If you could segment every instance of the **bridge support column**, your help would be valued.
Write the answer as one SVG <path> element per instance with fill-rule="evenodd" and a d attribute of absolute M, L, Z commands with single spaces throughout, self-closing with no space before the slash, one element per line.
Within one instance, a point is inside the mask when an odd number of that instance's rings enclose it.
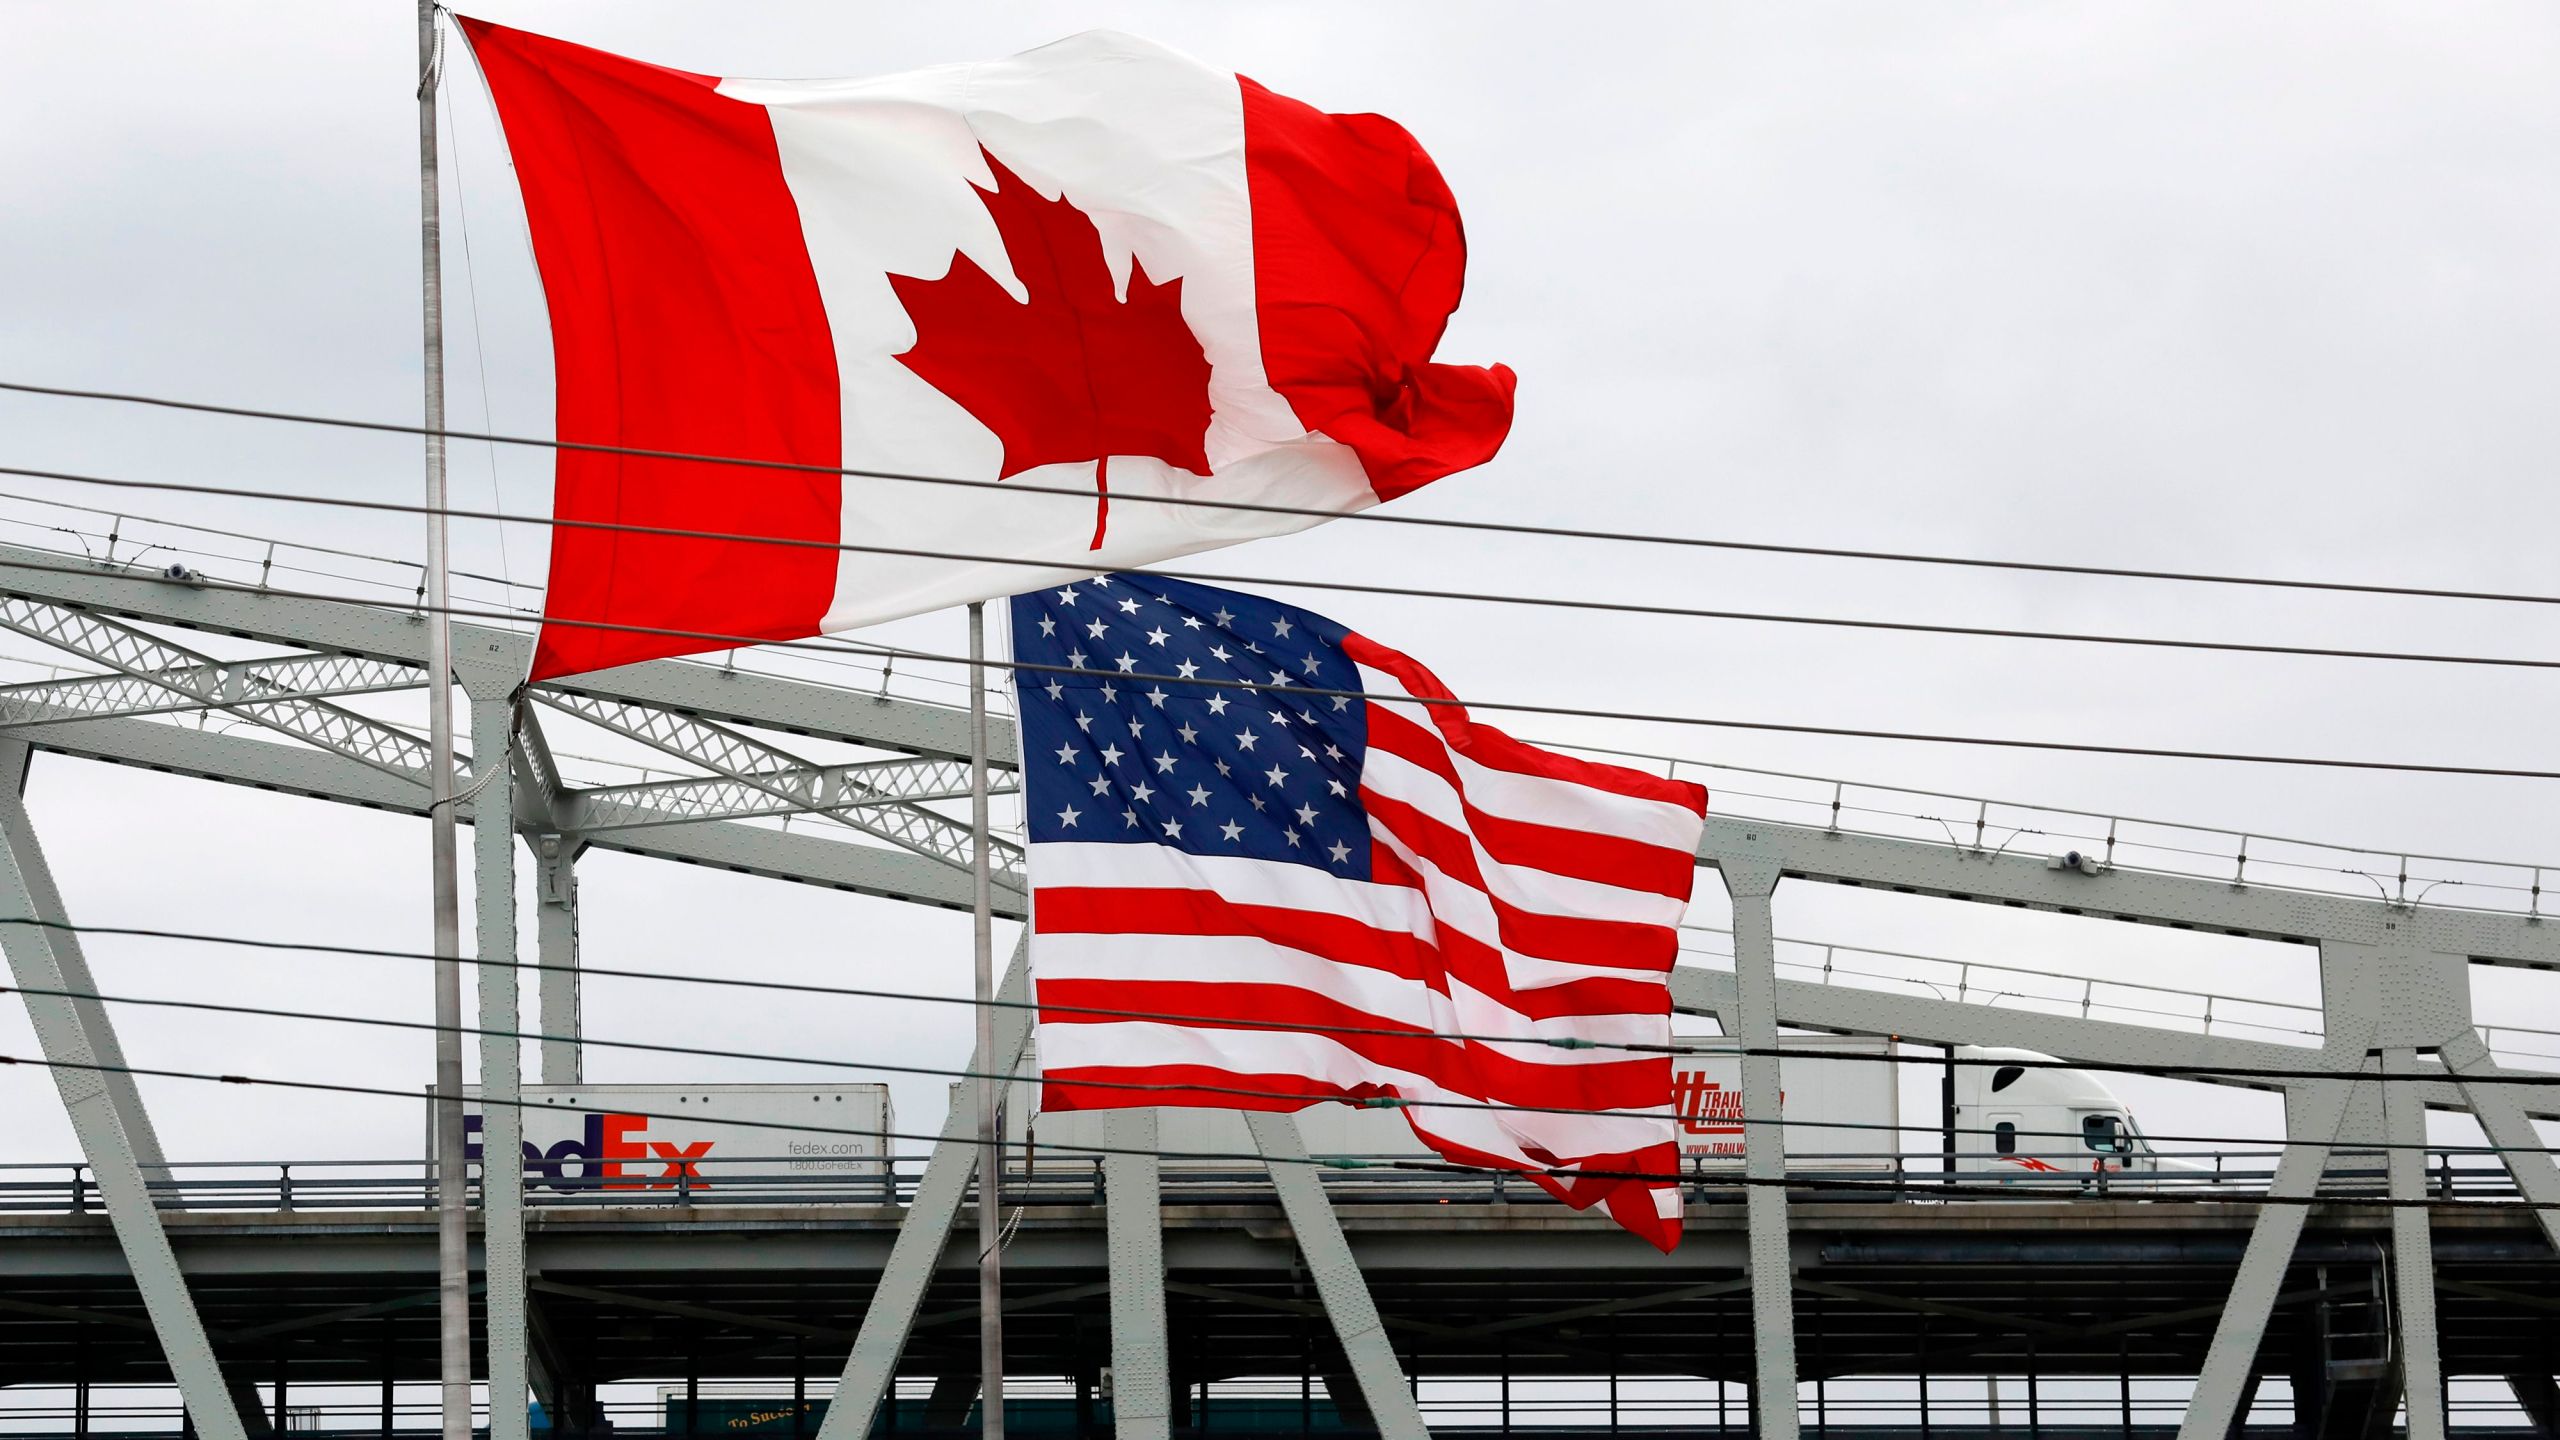
<path fill-rule="evenodd" d="M 202 1440 L 244 1440 L 244 1421 L 221 1372 L 150 1190 L 148 1172 L 163 1163 L 131 1075 L 112 1075 L 104 1068 L 125 1063 L 103 1004 L 73 1001 L 59 991 L 97 992 L 69 932 L 46 925 L 0 925 L 0 939 L 15 985 L 34 993 L 22 995 L 44 1059 L 57 1067 L 51 1072 L 85 1160 L 95 1175 L 120 1246 L 195 1430 Z M 0 913 L 59 922 L 67 919 L 22 797 L 29 752 L 23 741 L 0 741 Z"/>
<path fill-rule="evenodd" d="M 1799 1431 L 1796 1348 L 1793 1321 L 1793 1270 L 1780 1113 L 1780 1061 L 1762 1052 L 1779 1045 L 1772 898 L 1781 873 L 1776 860 L 1753 857 L 1724 857 L 1718 867 L 1731 897 L 1737 998 L 1734 1033 L 1745 1051 L 1741 1064 L 1745 1130 L 1746 1218 L 1755 1348 L 1753 1404 L 1762 1440 L 1794 1440 Z"/>
<path fill-rule="evenodd" d="M 2261 1206 L 2179 1432 L 2179 1440 L 2223 1440 L 2244 1417 L 2255 1388 L 2255 1364 L 2276 1299 L 2280 1293 L 2308 1215 L 2306 1204 L 2268 1203 Z M 2270 1201 L 2314 1195 L 2354 1094 L 2355 1080 L 2343 1073 L 2339 1079 L 2316 1081 L 2286 1090 L 2287 1145 L 2269 1186 Z M 2372 1029 L 2370 1020 L 2346 1035 L 2333 1030 L 2324 1051 L 2334 1062 L 2347 1063 L 2360 1057 Z"/>
<path fill-rule="evenodd" d="M 479 1081 L 482 1100 L 482 1216 L 490 1440 L 529 1440 L 529 1319 L 523 1201 L 521 1018 L 517 961 L 516 886 L 511 763 L 515 711 L 501 688 L 493 699 L 471 694 L 471 740 L 477 768 L 473 837 L 474 888 L 480 1028 L 481 1036 Z"/>
<path fill-rule="evenodd" d="M 2446 1416 L 2437 1320 L 2436 1276 L 2432 1255 L 2430 1212 L 2422 1206 L 2403 1205 L 2391 1211 L 2394 1314 L 2403 1375 L 2408 1440 L 2445 1440 Z M 2397 1201 L 2423 1201 L 2426 1191 L 2424 1105 L 2407 1083 L 2381 1085 L 2390 1149 L 2386 1163 L 2390 1196 Z M 2382 1051 L 2382 1068 L 2385 1074 L 2406 1075 L 2416 1071 L 2414 1050 L 2393 1046 Z"/>
<path fill-rule="evenodd" d="M 1118 1440 L 1170 1440 L 1172 1407 L 1158 1157 L 1158 1113 L 1152 1109 L 1111 1111 L 1105 1123 L 1105 1142 L 1113 1152 L 1104 1156 L 1114 1433 Z"/>
<path fill-rule="evenodd" d="M 848 1356 L 835 1397 L 818 1432 L 817 1440 L 867 1440 L 880 1406 L 889 1389 L 925 1291 L 941 1261 L 978 1157 L 977 1127 L 982 1079 L 966 1079 L 956 1086 L 934 1153 L 916 1190 Z M 968 1067 L 972 1072 L 1014 1074 L 1019 1067 L 1030 1032 L 1030 1012 L 1020 1006 L 1029 998 L 1027 931 L 1014 950 L 997 996 L 1006 1003 L 993 1017 L 995 1057 L 973 1053 Z"/>
<path fill-rule="evenodd" d="M 547 1085 L 583 1084 L 582 1002 L 580 978 L 576 860 L 586 846 L 573 836 L 547 833 L 528 837 L 536 862 L 537 937 L 539 1030 L 546 1038 L 540 1042 L 540 1083 Z"/>
<path fill-rule="evenodd" d="M 1268 1164 L 1270 1176 L 1319 1296 L 1382 1440 L 1420 1440 L 1428 1435 L 1412 1389 L 1407 1385 L 1370 1294 L 1314 1166 L 1308 1164 L 1304 1142 L 1294 1115 L 1250 1111 L 1246 1117 L 1254 1142 Z"/>

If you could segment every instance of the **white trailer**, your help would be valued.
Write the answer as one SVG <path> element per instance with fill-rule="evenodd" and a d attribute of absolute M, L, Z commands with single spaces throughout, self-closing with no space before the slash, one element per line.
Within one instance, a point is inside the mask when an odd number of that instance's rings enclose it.
<path fill-rule="evenodd" d="M 525 1184 L 537 1193 L 640 1192 L 771 1186 L 845 1178 L 882 1179 L 894 1119 L 888 1086 L 876 1084 L 721 1084 L 689 1086 L 647 1085 L 526 1086 L 523 1090 Z M 472 1160 L 481 1158 L 482 1110 L 476 1087 L 466 1094 L 466 1149 Z M 434 1106 L 429 1103 L 428 1154 L 434 1155 Z"/>

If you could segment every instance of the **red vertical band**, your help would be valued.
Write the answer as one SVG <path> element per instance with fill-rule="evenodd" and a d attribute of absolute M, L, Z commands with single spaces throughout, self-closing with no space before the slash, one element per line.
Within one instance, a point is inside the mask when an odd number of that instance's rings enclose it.
<path fill-rule="evenodd" d="M 834 467 L 842 465 L 840 388 L 828 320 L 766 111 L 716 94 L 714 80 L 467 18 L 460 20 L 492 90 L 516 168 L 550 312 L 555 355 L 558 438 L 569 441 Z M 579 627 L 577 620 L 771 640 L 813 635 L 831 603 L 838 556 L 831 550 L 659 537 L 561 526 L 553 531 L 545 620 L 532 665 L 533 680 L 721 647 L 722 641 Z M 836 543 L 840 537 L 841 477 L 561 451 L 557 455 L 555 518 Z"/>
<path fill-rule="evenodd" d="M 1431 158 L 1404 128 L 1379 115 L 1329 115 L 1240 77 L 1259 332 L 1268 384 L 1288 401 L 1301 424 L 1355 450 L 1378 497 L 1390 500 L 1442 476 L 1485 462 L 1499 449 L 1511 424 L 1515 378 L 1507 366 L 1475 367 L 1429 363 L 1463 289 L 1466 247 L 1455 201 Z"/>

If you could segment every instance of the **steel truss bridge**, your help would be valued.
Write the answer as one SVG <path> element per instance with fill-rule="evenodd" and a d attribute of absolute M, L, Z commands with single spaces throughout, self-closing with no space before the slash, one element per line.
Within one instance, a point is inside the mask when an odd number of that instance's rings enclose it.
<path fill-rule="evenodd" d="M 1708 1192 L 1679 1254 L 1660 1260 L 1598 1221 L 1520 1193 L 1363 1193 L 1317 1176 L 1289 1116 L 1250 1118 L 1267 1175 L 1210 1195 L 1142 1153 L 1110 1153 L 1083 1183 L 1027 1192 L 1007 1264 L 1008 1342 L 1024 1374 L 1060 1377 L 1055 1424 L 1126 1437 L 1345 1430 L 1406 1438 L 1430 1432 L 1421 1393 L 1452 1376 L 1500 1386 L 1502 1430 L 1533 1376 L 1607 1382 L 1606 1430 L 1978 1434 L 1986 1424 L 1934 1408 L 1965 1377 L 2028 1376 L 2006 1415 L 2045 1434 L 2239 1434 L 2262 1380 L 2292 1389 L 2296 1434 L 2388 1434 L 2403 1396 L 2410 1437 L 2448 1434 L 2448 1377 L 2500 1377 L 2544 1433 L 2560 1433 L 2560 1177 L 2532 1122 L 2560 1112 L 2560 1090 L 2516 1084 L 2471 1012 L 2470 965 L 2560 968 L 2538 869 L 2332 847 L 1762 774 L 1721 785 L 1700 854 L 1733 901 L 1731 964 L 1679 969 L 1674 1003 L 1765 1049 L 1787 1028 L 2029 1048 L 2080 1061 L 2180 1067 L 2283 1092 L 2286 1139 L 2257 1196 L 2170 1206 L 2119 1193 L 1947 1204 L 1790 1190 L 1774 1129 L 1752 1128 L 1747 1185 Z M 518 961 L 515 846 L 534 855 L 541 1080 L 580 1080 L 576 861 L 596 847 L 955 910 L 968 906 L 967 828 L 934 807 L 966 790 L 967 731 L 959 708 L 727 665 L 654 662 L 542 687 L 510 706 L 528 651 L 520 629 L 461 624 L 454 645 L 472 741 L 457 782 L 473 825 L 479 959 Z M 172 1382 L 194 1435 L 235 1440 L 285 1419 L 290 1386 L 356 1383 L 389 1391 L 435 1373 L 432 1215 L 397 1185 L 357 1204 L 314 1204 L 327 1185 L 207 1198 L 162 1151 L 104 1004 L 45 992 L 96 992 L 74 931 L 7 924 L 0 937 L 83 1153 L 59 1200 L 0 1213 L 0 1386 Z M 757 1377 L 829 1393 L 819 1440 L 959 1424 L 975 1391 L 973 1257 L 953 1229 L 969 1192 L 977 1081 L 958 1086 L 939 1144 L 893 1195 L 776 1196 L 773 1204 L 529 1207 L 520 1186 L 482 1182 L 474 1279 L 489 1395 L 535 1394 L 563 1430 L 594 1425 L 598 1384 L 636 1378 Z M 423 815 L 427 746 L 360 702 L 425 685 L 425 628 L 411 609 L 268 589 L 276 545 L 249 575 L 120 560 L 0 545 L 0 627 L 64 652 L 81 673 L 0 689 L 0 764 L 18 781 L 38 751 Z M 1961 986 L 1949 997 L 1783 964 L 1769 909 L 1779 883 L 1845 886 L 2295 943 L 2316 951 L 2321 1005 L 2274 1027 L 2099 1000 L 2092 984 L 2028 1009 Z M 2426 1109 L 2476 1115 L 2527 1209 L 2317 1204 L 2341 1178 L 2411 1203 L 2446 1185 L 2425 1152 Z M 15 783 L 0 786 L 0 913 L 70 921 Z M 676 778 L 573 784 L 547 737 L 579 726 L 658 753 Z M 486 1036 L 479 1057 L 492 1153 L 518 1148 L 519 1044 Z M 518 968 L 480 965 L 479 1027 L 522 1030 Z M 1618 1402 L 1672 1378 L 1714 1384 L 1713 1420 Z M 1028 1021 L 1009 1008 L 971 1071 L 1019 1072 Z M 1744 1113 L 1777 1114 L 1777 1060 L 1745 1057 Z M 1218 1383 L 1293 1376 L 1273 1398 L 1220 1412 Z M 1853 1391 L 1916 1383 L 1918 1403 L 1858 1418 Z M 1111 1120 L 1115 1148 L 1154 1149 L 1149 1111 Z M 1022 914 L 1018 852 L 1000 856 L 998 911 Z M 2099 1381 L 2122 1395 L 2039 1410 L 2032 1398 Z M 490 1440 L 528 1440 L 523 1407 L 491 1404 Z M 923 1406 L 884 1404 L 899 1380 L 933 1385 Z M 2135 1397 L 2156 1376 L 2178 1381 L 2174 1400 Z M 1028 994 L 1018 949 L 1003 993 Z M 98 1430 L 77 1405 L 62 1433 Z"/>

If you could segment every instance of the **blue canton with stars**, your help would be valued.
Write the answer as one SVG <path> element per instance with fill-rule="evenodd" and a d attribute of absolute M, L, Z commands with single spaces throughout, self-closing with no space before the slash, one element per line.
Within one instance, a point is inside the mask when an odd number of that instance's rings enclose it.
<path fill-rule="evenodd" d="M 1116 574 L 1016 596 L 1010 601 L 1014 657 L 1018 663 L 1059 668 L 1015 672 L 1028 829 L 1031 842 L 1152 843 L 1200 855 L 1232 855 L 1304 864 L 1344 878 L 1370 878 L 1370 835 L 1358 790 L 1366 744 L 1365 702 L 1343 696 L 1292 694 L 1293 689 L 1359 690 L 1359 672 L 1340 647 L 1346 627 L 1295 606 L 1199 584 Z"/>

